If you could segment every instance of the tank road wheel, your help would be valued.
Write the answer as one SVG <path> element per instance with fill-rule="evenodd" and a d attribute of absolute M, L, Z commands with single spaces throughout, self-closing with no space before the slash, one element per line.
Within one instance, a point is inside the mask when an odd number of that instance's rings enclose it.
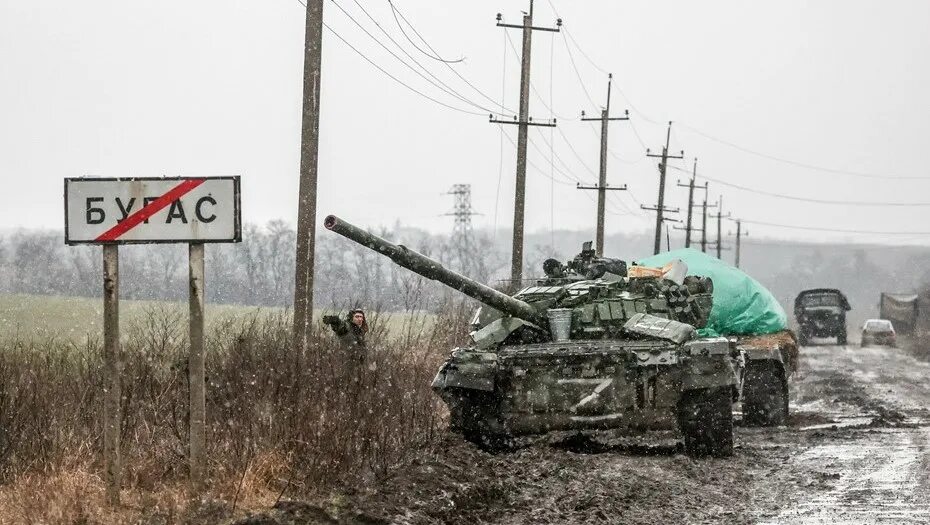
<path fill-rule="evenodd" d="M 483 450 L 491 452 L 497 452 L 509 450 L 513 447 L 512 437 L 504 431 L 495 411 L 498 404 L 494 395 L 490 393 L 459 390 L 453 397 L 454 401 L 449 403 L 450 409 L 450 430 L 461 433 L 466 440 L 476 445 Z"/>
<path fill-rule="evenodd" d="M 773 366 L 749 366 L 743 379 L 743 397 L 742 406 L 744 424 L 751 426 L 778 426 L 786 424 L 788 413 L 788 392 L 786 383 L 778 369 Z"/>
<path fill-rule="evenodd" d="M 733 453 L 733 423 L 731 389 L 727 387 L 686 392 L 679 404 L 679 425 L 684 437 L 685 453 L 691 457 L 730 457 Z"/>

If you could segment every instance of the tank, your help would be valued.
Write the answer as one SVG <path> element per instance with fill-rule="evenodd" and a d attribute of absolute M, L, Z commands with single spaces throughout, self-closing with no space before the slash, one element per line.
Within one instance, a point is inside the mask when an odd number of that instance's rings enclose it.
<path fill-rule="evenodd" d="M 725 338 L 698 338 L 696 329 L 705 326 L 712 304 L 712 281 L 699 277 L 662 275 L 626 265 L 622 260 L 597 257 L 587 242 L 579 254 L 565 264 L 550 258 L 543 265 L 544 278 L 509 295 L 472 280 L 404 246 L 391 243 L 331 215 L 324 220 L 324 227 L 386 256 L 400 266 L 450 287 L 482 303 L 470 322 L 471 345 L 454 349 L 437 374 L 431 386 L 449 407 L 451 429 L 485 449 L 508 449 L 515 437 L 557 431 L 619 430 L 637 433 L 655 430 L 679 430 L 687 455 L 727 457 L 733 453 L 733 403 L 738 395 L 738 380 L 742 360 L 735 343 Z"/>

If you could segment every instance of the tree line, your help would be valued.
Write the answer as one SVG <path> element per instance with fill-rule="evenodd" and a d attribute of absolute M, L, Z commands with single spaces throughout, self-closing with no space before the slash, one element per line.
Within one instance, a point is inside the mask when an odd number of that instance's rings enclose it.
<path fill-rule="evenodd" d="M 765 242 L 757 240 L 743 248 L 743 269 L 770 289 L 790 313 L 792 299 L 802 288 L 826 286 L 845 290 L 856 308 L 854 319 L 875 315 L 879 292 L 915 291 L 930 281 L 930 251 L 923 247 L 896 247 Z M 356 305 L 391 310 L 434 309 L 455 292 L 399 267 L 378 253 L 324 230 L 316 236 L 315 300 L 317 308 L 343 308 Z M 241 244 L 209 244 L 206 249 L 207 299 L 212 303 L 289 307 L 293 301 L 295 228 L 283 220 L 274 220 L 263 225 L 245 224 Z M 99 297 L 101 293 L 101 255 L 99 246 L 64 246 L 61 232 L 24 230 L 0 237 L 0 293 Z M 402 244 L 476 280 L 500 288 L 509 272 L 510 231 L 476 230 L 467 241 L 396 224 L 375 229 L 374 233 L 392 242 Z M 127 245 L 120 248 L 121 296 L 126 299 L 185 301 L 187 297 L 187 250 L 185 245 Z M 526 236 L 524 276 L 541 276 L 542 261 L 550 257 L 562 260 L 572 257 L 591 236 L 588 232 L 564 231 L 531 233 Z M 629 261 L 651 254 L 649 234 L 617 234 L 606 237 L 607 255 Z"/>
<path fill-rule="evenodd" d="M 293 299 L 296 230 L 285 221 L 273 220 L 264 225 L 246 224 L 243 229 L 243 242 L 231 244 L 208 244 L 206 248 L 206 293 L 209 302 L 261 306 L 290 306 Z M 319 306 L 374 305 L 387 310 L 436 307 L 448 293 L 442 286 L 396 266 L 383 256 L 339 236 L 324 232 L 316 237 L 316 268 L 315 295 Z M 97 297 L 101 294 L 102 264 L 100 246 L 65 246 L 60 232 L 24 230 L 0 238 L 0 293 Z M 120 246 L 120 296 L 125 299 L 182 301 L 187 299 L 187 249 L 186 245 L 151 244 Z M 505 266 L 507 256 L 484 234 L 473 235 L 467 252 L 461 249 L 457 239 L 395 225 L 394 229 L 382 228 L 375 233 L 395 243 L 401 238 L 408 247 L 482 282 L 492 283 Z"/>

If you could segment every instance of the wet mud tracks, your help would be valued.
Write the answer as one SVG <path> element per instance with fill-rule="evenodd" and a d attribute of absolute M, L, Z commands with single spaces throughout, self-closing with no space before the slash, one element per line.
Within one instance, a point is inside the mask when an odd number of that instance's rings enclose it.
<path fill-rule="evenodd" d="M 366 483 L 357 489 L 299 507 L 300 515 L 283 508 L 266 513 L 258 523 L 406 523 L 413 524 L 684 523 L 771 524 L 930 523 L 930 421 L 925 407 L 930 406 L 930 391 L 922 383 L 930 374 L 930 366 L 894 349 L 866 349 L 830 346 L 804 348 L 801 353 L 801 368 L 791 385 L 791 415 L 787 426 L 772 428 L 737 426 L 734 458 L 695 460 L 685 457 L 674 435 L 654 435 L 638 440 L 608 436 L 552 436 L 525 443 L 522 448 L 507 454 L 486 454 L 451 434 L 432 450 L 419 451 L 387 477 Z"/>

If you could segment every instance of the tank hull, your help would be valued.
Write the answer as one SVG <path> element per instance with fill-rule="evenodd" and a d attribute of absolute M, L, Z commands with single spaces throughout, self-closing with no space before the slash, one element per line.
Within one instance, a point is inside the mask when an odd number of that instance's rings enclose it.
<path fill-rule="evenodd" d="M 736 393 L 739 360 L 735 359 L 733 348 L 726 339 L 696 340 L 682 345 L 666 341 L 636 340 L 576 341 L 507 346 L 493 354 L 460 349 L 444 364 L 432 385 L 449 406 L 453 419 L 452 429 L 465 429 L 476 426 L 476 421 L 464 421 L 470 417 L 484 419 L 477 424 L 489 432 L 511 436 L 539 434 L 551 431 L 621 429 L 636 431 L 679 429 L 681 425 L 681 401 L 691 392 L 725 391 L 732 397 Z M 461 410 L 462 404 L 482 406 Z"/>

